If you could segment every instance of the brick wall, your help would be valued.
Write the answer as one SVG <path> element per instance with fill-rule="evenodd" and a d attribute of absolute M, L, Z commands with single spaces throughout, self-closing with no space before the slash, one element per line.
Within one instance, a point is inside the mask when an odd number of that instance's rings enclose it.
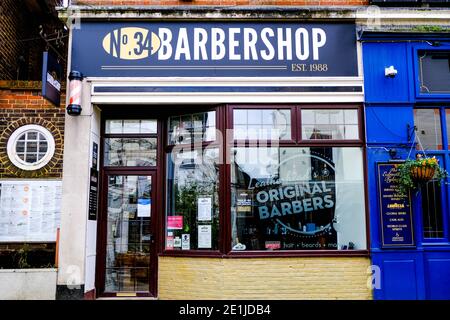
<path fill-rule="evenodd" d="M 25 10 L 22 1 L 8 0 L 2 0 L 0 3 L 0 66 L 0 79 L 17 79 L 18 56 L 27 56 L 28 47 L 27 47 L 28 43 L 18 40 L 28 38 L 29 33 L 26 27 L 26 16 L 22 14 Z"/>
<path fill-rule="evenodd" d="M 62 30 L 62 24 L 57 18 L 53 5 L 50 5 L 51 12 L 47 12 L 43 9 L 40 15 L 32 12 L 24 5 L 25 1 L 13 0 L 0 0 L 0 80 L 40 80 L 42 67 L 42 53 L 46 48 L 46 43 L 39 37 L 39 26 L 42 25 L 46 34 L 53 34 L 55 30 Z M 64 38 L 64 44 L 57 48 L 62 54 L 66 54 L 66 38 Z M 56 47 L 56 42 L 52 39 L 52 45 Z M 58 1 L 52 0 L 55 5 Z M 20 66 L 20 74 L 17 73 Z"/>
<path fill-rule="evenodd" d="M 214 5 L 219 6 L 248 5 L 258 6 L 259 5 L 295 6 L 329 6 L 333 5 L 337 6 L 352 5 L 367 5 L 369 0 L 194 0 L 190 1 L 182 0 L 72 0 L 72 4 L 83 5 L 167 5 L 171 6 L 178 5 Z"/>
<path fill-rule="evenodd" d="M 367 271 L 370 264 L 369 258 L 355 257 L 343 257 L 333 258 L 329 257 L 293 258 L 223 259 L 207 258 L 159 257 L 158 295 L 159 299 L 328 299 L 344 299 L 367 300 L 372 299 L 372 291 L 368 288 L 367 283 L 370 275 Z"/>
<path fill-rule="evenodd" d="M 41 82 L 37 81 L 0 81 L 0 179 L 5 178 L 62 178 L 62 172 L 63 144 L 65 105 L 65 98 L 62 94 L 60 107 L 56 107 L 41 96 Z M 28 171 L 22 170 L 13 165 L 9 159 L 7 153 L 7 143 L 11 133 L 18 128 L 27 124 L 37 124 L 46 127 L 52 134 L 55 140 L 55 152 L 53 157 L 49 163 L 41 169 L 34 171 Z M 65 92 L 64 87 L 60 91 Z"/>

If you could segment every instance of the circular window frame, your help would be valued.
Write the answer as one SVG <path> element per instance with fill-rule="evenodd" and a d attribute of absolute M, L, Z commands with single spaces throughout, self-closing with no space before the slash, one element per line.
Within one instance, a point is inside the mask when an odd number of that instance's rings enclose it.
<path fill-rule="evenodd" d="M 54 155 L 55 151 L 55 141 L 53 136 L 51 132 L 46 128 L 42 126 L 38 125 L 31 124 L 29 125 L 25 125 L 18 128 L 12 133 L 8 140 L 7 145 L 7 154 L 10 161 L 17 167 L 23 170 L 32 171 L 40 169 L 49 163 Z M 35 131 L 43 135 L 47 142 L 47 150 L 44 156 L 38 161 L 32 164 L 26 162 L 18 157 L 16 150 L 16 145 L 19 139 L 22 135 L 29 131 Z"/>

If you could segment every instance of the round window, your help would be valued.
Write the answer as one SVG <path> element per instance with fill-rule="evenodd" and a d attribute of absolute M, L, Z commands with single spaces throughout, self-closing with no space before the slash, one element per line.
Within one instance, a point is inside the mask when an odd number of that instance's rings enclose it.
<path fill-rule="evenodd" d="M 55 145 L 53 135 L 45 128 L 38 125 L 25 125 L 14 131 L 8 140 L 7 149 L 8 156 L 12 163 L 19 168 L 25 170 L 36 170 L 45 166 L 52 159 L 55 149 Z"/>

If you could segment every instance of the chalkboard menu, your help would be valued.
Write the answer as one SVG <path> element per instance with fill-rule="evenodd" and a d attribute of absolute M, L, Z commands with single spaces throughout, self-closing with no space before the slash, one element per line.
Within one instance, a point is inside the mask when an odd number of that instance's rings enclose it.
<path fill-rule="evenodd" d="M 383 247 L 395 247 L 414 246 L 414 240 L 412 216 L 411 198 L 410 194 L 406 195 L 402 195 L 399 191 L 398 178 L 398 171 L 396 168 L 396 163 L 377 163 L 378 191 L 381 219 L 381 238 Z"/>

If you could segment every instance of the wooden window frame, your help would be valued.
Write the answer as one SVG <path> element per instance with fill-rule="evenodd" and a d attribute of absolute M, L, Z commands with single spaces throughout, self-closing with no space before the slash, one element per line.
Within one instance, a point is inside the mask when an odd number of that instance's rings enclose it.
<path fill-rule="evenodd" d="M 164 209 L 164 222 L 161 229 L 163 238 L 161 245 L 160 256 L 170 256 L 224 258 L 244 258 L 312 257 L 316 256 L 325 257 L 368 257 L 370 245 L 369 229 L 368 187 L 367 182 L 368 177 L 365 142 L 363 108 L 361 104 L 237 104 L 223 104 L 215 107 L 216 113 L 216 129 L 223 133 L 223 147 L 220 151 L 225 163 L 220 164 L 219 182 L 219 193 L 222 198 L 219 201 L 219 250 L 215 251 L 209 250 L 165 250 L 165 235 L 167 231 L 165 224 L 166 217 Z M 233 109 L 291 109 L 291 140 L 281 140 L 276 146 L 283 147 L 323 147 L 327 146 L 338 147 L 361 147 L 363 162 L 364 196 L 366 249 L 358 250 L 288 250 L 266 251 L 262 250 L 254 251 L 233 251 L 231 245 L 231 166 L 229 161 L 225 161 L 229 155 L 229 148 L 236 146 L 244 147 L 253 146 L 252 142 L 247 140 L 237 140 L 227 141 L 226 129 L 233 129 Z M 358 113 L 359 140 L 301 140 L 301 109 L 356 109 Z M 166 160 L 167 153 L 175 146 L 164 144 L 164 156 Z M 218 144 L 217 141 L 202 143 L 203 147 Z M 163 133 L 165 141 L 167 141 L 167 127 Z M 161 174 L 166 176 L 166 171 Z M 207 112 L 206 107 L 202 111 Z M 167 185 L 163 185 L 166 191 Z M 270 143 L 266 146 L 270 147 Z"/>

